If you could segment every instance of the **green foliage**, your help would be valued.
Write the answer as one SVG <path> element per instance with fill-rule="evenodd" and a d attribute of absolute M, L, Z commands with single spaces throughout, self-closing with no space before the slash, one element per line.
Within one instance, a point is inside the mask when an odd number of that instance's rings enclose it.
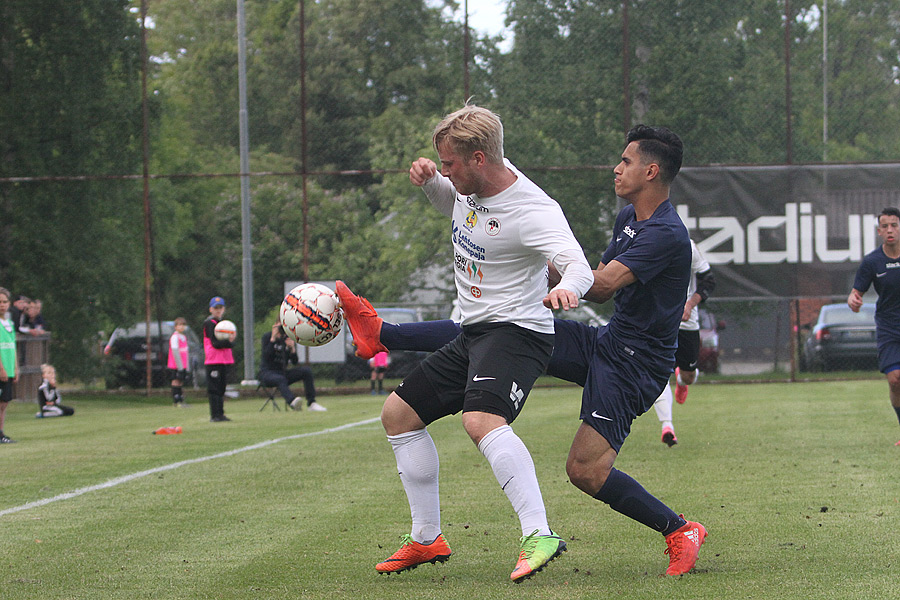
<path fill-rule="evenodd" d="M 822 87 L 827 75 L 829 116 L 828 159 L 852 161 L 893 160 L 900 154 L 898 137 L 884 134 L 900 126 L 900 10 L 892 0 L 847 0 L 829 4 L 828 66 L 822 71 L 823 22 L 820 3 L 753 0 L 711 3 L 700 0 L 593 1 L 517 0 L 507 5 L 515 43 L 502 52 L 494 39 L 472 35 L 468 95 L 503 116 L 508 157 L 561 204 L 592 264 L 605 247 L 617 205 L 609 173 L 621 153 L 623 130 L 637 121 L 670 126 L 686 140 L 685 164 L 781 162 L 786 159 L 785 24 L 790 24 L 792 157 L 795 162 L 822 160 Z M 430 131 L 441 116 L 464 103 L 463 30 L 458 1 L 326 0 L 305 3 L 305 80 L 301 80 L 300 3 L 295 0 L 245 0 L 251 165 L 251 190 L 255 315 L 257 325 L 280 297 L 284 280 L 341 278 L 374 301 L 395 301 L 412 290 L 451 294 L 447 223 L 407 181 L 408 164 L 419 156 L 431 156 Z M 229 317 L 242 315 L 242 266 L 239 182 L 236 13 L 234 0 L 154 0 L 148 3 L 150 172 L 160 176 L 150 181 L 153 311 L 163 319 L 182 314 L 196 324 L 206 317 L 206 298 L 217 293 L 229 298 Z M 88 0 L 47 8 L 44 3 L 0 0 L 0 177 L 138 175 L 141 171 L 140 33 L 137 0 Z M 91 374 L 90 348 L 96 331 L 135 321 L 144 315 L 143 185 L 131 181 L 0 182 L 0 284 L 42 299 L 54 334 L 53 357 L 65 375 Z M 308 147 L 302 143 L 304 107 Z"/>
<path fill-rule="evenodd" d="M 40 3 L 12 1 L 0 4 L 0 112 L 3 134 L 0 138 L 0 176 L 121 175 L 139 171 L 140 94 L 138 28 L 126 1 L 91 0 L 77 3 L 62 3 L 51 10 Z M 0 282 L 13 292 L 43 299 L 45 315 L 54 336 L 54 361 L 63 373 L 89 376 L 95 365 L 89 360 L 97 331 L 109 328 L 120 316 L 133 312 L 140 304 L 143 248 L 142 221 L 142 193 L 139 185 L 118 181 L 88 181 L 71 183 L 0 184 Z"/>

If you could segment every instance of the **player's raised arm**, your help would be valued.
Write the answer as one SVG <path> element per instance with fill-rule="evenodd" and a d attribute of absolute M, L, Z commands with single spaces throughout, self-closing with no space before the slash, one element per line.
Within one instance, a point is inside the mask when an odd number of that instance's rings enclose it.
<path fill-rule="evenodd" d="M 415 185 L 420 187 L 423 185 L 437 173 L 437 167 L 433 160 L 421 157 L 412 163 L 409 173 L 410 181 Z"/>

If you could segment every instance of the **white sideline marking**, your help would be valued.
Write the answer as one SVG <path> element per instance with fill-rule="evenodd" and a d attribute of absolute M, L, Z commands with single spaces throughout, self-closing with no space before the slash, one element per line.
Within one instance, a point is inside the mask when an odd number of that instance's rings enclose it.
<path fill-rule="evenodd" d="M 235 455 L 243 452 L 263 448 L 284 441 L 297 439 L 336 432 L 362 425 L 366 425 L 379 421 L 381 417 L 377 417 L 328 429 L 283 437 L 208 456 L 181 461 L 108 480 L 104 483 L 81 488 L 52 497 L 27 503 L 23 505 L 6 509 L 0 510 L 0 517 L 22 511 L 43 506 L 58 501 L 73 498 L 91 492 L 106 489 L 150 475 L 176 469 L 184 466 Z"/>

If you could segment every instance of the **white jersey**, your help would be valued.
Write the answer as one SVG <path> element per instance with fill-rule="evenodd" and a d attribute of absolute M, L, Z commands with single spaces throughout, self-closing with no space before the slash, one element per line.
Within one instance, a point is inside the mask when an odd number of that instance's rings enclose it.
<path fill-rule="evenodd" d="M 553 314 L 541 303 L 547 293 L 548 277 L 547 260 L 551 261 L 563 277 L 556 287 L 572 291 L 580 299 L 593 284 L 593 273 L 558 204 L 504 158 L 505 165 L 518 177 L 510 187 L 492 197 L 460 196 L 452 183 L 439 172 L 423 185 L 423 190 L 437 209 L 451 218 L 451 232 L 454 255 L 455 279 L 462 326 L 485 322 L 509 322 L 540 333 L 554 333 Z"/>
<path fill-rule="evenodd" d="M 696 291 L 697 287 L 697 274 L 709 271 L 711 267 L 701 253 L 693 240 L 690 240 L 692 253 L 691 270 L 691 275 L 689 281 L 686 300 L 691 298 Z M 699 321 L 699 311 L 698 306 L 694 306 L 691 312 L 690 318 L 680 324 L 680 329 L 684 330 L 695 331 L 700 330 Z"/>

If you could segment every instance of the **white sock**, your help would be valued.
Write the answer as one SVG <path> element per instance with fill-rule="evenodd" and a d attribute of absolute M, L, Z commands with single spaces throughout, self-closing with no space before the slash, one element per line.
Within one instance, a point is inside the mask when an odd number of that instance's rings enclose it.
<path fill-rule="evenodd" d="M 676 381 L 677 385 L 684 385 L 683 381 L 682 381 L 680 369 L 676 375 Z"/>
<path fill-rule="evenodd" d="M 413 540 L 428 545 L 440 535 L 439 461 L 436 448 L 432 439 L 426 429 L 422 429 L 388 437 L 396 458 L 398 472 L 407 495 L 412 519 L 411 535 Z"/>
<path fill-rule="evenodd" d="M 671 427 L 672 423 L 672 415 L 673 395 L 670 387 L 667 382 L 662 392 L 653 405 L 659 420 L 663 424 L 663 428 L 667 425 Z"/>
<path fill-rule="evenodd" d="M 533 461 L 527 448 L 507 424 L 493 430 L 483 437 L 478 447 L 490 464 L 498 482 L 510 501 L 519 518 L 523 536 L 529 535 L 537 529 L 539 535 L 550 535 L 550 531 Z"/>

